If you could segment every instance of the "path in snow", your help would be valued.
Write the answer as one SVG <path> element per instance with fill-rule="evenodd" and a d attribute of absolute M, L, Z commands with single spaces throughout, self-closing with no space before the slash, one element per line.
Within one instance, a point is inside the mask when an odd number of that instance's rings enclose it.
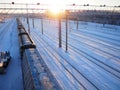
<path fill-rule="evenodd" d="M 12 58 L 6 70 L 6 74 L 0 75 L 0 90 L 23 90 L 23 83 L 22 78 L 21 63 L 19 53 L 19 46 L 17 30 L 17 24 L 15 19 L 11 19 L 9 20 L 8 20 L 4 23 L 1 25 L 0 32 L 0 52 L 3 51 L 10 51 L 11 56 Z"/>

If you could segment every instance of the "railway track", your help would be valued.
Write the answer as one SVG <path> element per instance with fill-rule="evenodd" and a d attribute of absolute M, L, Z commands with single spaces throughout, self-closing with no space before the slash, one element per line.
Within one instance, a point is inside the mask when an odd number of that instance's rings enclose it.
<path fill-rule="evenodd" d="M 74 52 L 75 50 L 76 54 L 82 55 L 95 64 L 99 66 L 104 69 L 110 73 L 114 75 L 120 79 L 120 73 L 119 69 L 116 69 L 116 68 L 109 65 L 110 64 L 104 63 L 104 62 L 99 60 L 99 58 L 96 58 L 92 56 L 88 53 L 85 52 L 85 51 L 78 48 L 77 48 L 71 44 L 69 42 L 69 48 L 71 48 Z M 51 38 L 47 36 L 48 33 L 46 34 L 47 38 Z M 64 43 L 65 45 L 65 41 L 63 41 Z M 55 36 L 54 39 L 55 41 Z M 56 42 L 57 44 L 57 39 Z M 52 38 L 51 40 L 53 40 Z M 103 59 L 104 59 L 104 58 L 103 57 Z M 117 67 L 117 66 L 116 65 L 116 67 Z"/>
<path fill-rule="evenodd" d="M 64 52 L 62 52 L 60 53 L 58 48 L 56 48 L 57 44 L 56 44 L 58 39 L 57 38 L 57 37 L 53 35 L 57 33 L 52 33 L 53 36 L 50 37 L 48 36 L 52 34 L 47 33 L 49 32 L 44 31 L 44 35 L 42 37 L 38 32 L 32 31 L 32 37 L 33 37 L 36 42 L 37 40 L 38 46 L 37 44 L 40 53 L 41 51 L 41 54 L 46 53 L 42 56 L 44 57 L 45 54 L 48 54 L 49 58 L 47 59 L 51 58 L 56 62 L 52 63 L 50 62 L 52 61 L 47 62 L 50 63 L 46 65 L 50 66 L 49 65 L 49 64 L 53 65 L 58 65 L 58 66 L 60 70 L 64 69 L 66 71 L 65 74 L 65 75 L 69 73 L 69 74 L 72 78 L 73 81 L 73 79 L 75 80 L 79 83 L 83 89 L 87 89 L 91 86 L 85 86 L 86 82 L 93 87 L 95 88 L 93 89 L 102 89 L 100 88 L 107 89 L 118 89 L 119 87 L 120 73 L 119 68 L 116 69 L 117 65 L 116 67 L 112 66 L 108 65 L 110 64 L 105 63 L 98 58 L 90 55 L 91 54 L 86 52 L 88 51 L 85 51 L 82 49 L 77 46 L 77 47 L 74 46 L 69 43 L 69 49 L 68 54 L 73 55 L 72 53 L 81 59 L 78 61 L 71 56 L 67 57 L 63 57 Z M 86 36 L 80 36 L 82 37 L 86 40 L 90 40 L 92 42 L 96 43 L 101 46 L 105 46 L 106 49 L 110 48 L 109 49 L 114 52 L 114 51 L 118 51 L 119 53 L 119 46 L 117 47 L 112 47 L 117 45 L 114 44 L 110 45 L 112 44 L 101 39 L 96 38 L 92 39 L 91 36 L 84 35 Z M 85 74 L 83 69 L 86 67 L 81 67 L 83 66 L 82 61 L 87 67 L 85 68 L 88 68 L 93 69 L 90 73 L 88 69 L 88 71 L 91 75 L 91 76 L 87 76 L 86 72 Z M 111 53 L 105 51 L 104 49 L 98 49 L 100 51 L 108 54 L 109 55 Z M 89 45 L 89 48 L 92 49 L 93 49 L 93 46 L 88 43 L 84 43 L 83 45 Z M 114 58 L 114 55 L 117 59 L 119 61 L 119 56 L 118 56 L 114 54 L 113 55 L 111 54 Z M 77 76 L 83 77 L 81 78 L 83 79 L 84 77 L 85 82 L 81 80 L 79 79 L 82 79 Z M 63 43 L 63 47 L 65 47 L 65 41 L 63 40 L 62 43 Z M 110 82 L 109 86 L 106 87 L 106 83 L 109 82 Z M 92 74 L 95 79 L 93 81 L 92 79 Z M 70 38 L 74 40 L 76 39 L 74 38 L 68 37 Z M 98 78 L 102 76 L 104 76 L 100 79 Z M 81 87 L 77 87 L 76 89 L 80 88 Z M 59 80 L 58 82 L 61 84 L 61 83 Z M 79 37 L 79 34 L 76 35 Z M 81 41 L 82 44 L 84 42 L 82 41 Z M 54 44 L 50 43 L 53 42 L 54 42 Z M 41 48 L 42 46 L 42 50 L 40 50 Z M 72 59 L 74 60 L 72 63 Z M 69 77 L 64 76 L 67 78 Z M 80 80 L 81 81 L 78 81 L 76 80 Z M 72 81 L 69 82 L 73 83 Z M 81 42 L 79 41 L 78 39 L 78 42 Z M 69 58 L 69 60 L 66 59 Z M 42 43 L 43 45 L 40 44 Z M 51 51 L 53 50 L 54 52 Z M 81 65 L 80 67 L 78 66 Z M 95 78 L 94 76 L 95 73 Z M 58 78 L 60 77 L 55 77 Z M 76 34 L 75 32 L 74 34 Z M 97 47 L 95 48 L 97 49 Z M 56 72 L 55 74 L 57 74 Z M 109 79 L 110 77 L 110 81 Z M 75 85 L 74 83 L 73 85 Z M 113 84 L 113 88 L 112 86 Z M 40 38 L 42 39 L 39 39 Z M 61 66 L 63 67 L 60 67 Z M 117 81 L 114 81 L 115 80 Z M 103 85 L 100 85 L 101 84 Z"/>
<path fill-rule="evenodd" d="M 80 31 L 81 34 L 82 32 L 82 34 L 90 37 L 95 38 L 99 40 L 101 40 L 110 44 L 114 46 L 115 46 L 119 47 L 120 45 L 118 42 L 120 41 L 118 40 L 117 40 L 103 36 L 93 33 L 88 32 Z M 79 33 L 80 32 L 78 32 L 78 33 Z"/>
<path fill-rule="evenodd" d="M 119 63 L 119 59 L 120 59 L 119 54 L 120 51 L 118 51 L 118 53 L 115 53 L 115 51 L 114 52 L 112 52 L 112 54 L 111 53 L 109 53 L 109 51 L 105 51 L 98 48 L 98 47 L 95 46 L 95 44 L 97 44 L 97 43 L 94 43 L 92 45 L 89 44 L 89 40 L 85 40 L 83 38 L 80 38 L 80 39 L 76 39 L 69 36 L 70 40 L 72 39 L 72 41 L 70 42 L 77 43 L 79 47 L 79 45 L 82 45 L 84 47 L 85 45 L 89 50 L 92 50 L 99 55 L 105 58 L 108 58 L 109 59 L 109 57 L 112 57 L 112 59 L 109 61 L 113 62 L 117 64 Z M 51 36 L 52 37 L 52 40 L 56 39 L 57 37 L 55 36 L 55 34 L 53 34 L 54 36 Z M 64 34 L 62 34 L 63 36 L 62 37 L 65 37 L 65 35 Z M 46 33 L 47 36 L 48 34 L 50 35 L 48 32 Z M 72 44 L 69 43 L 69 45 L 72 45 L 73 46 Z M 65 40 L 65 38 L 63 40 Z M 92 42 L 90 42 L 91 44 Z M 58 40 L 55 40 L 58 41 Z M 94 46 L 91 46 L 94 45 Z M 55 38 L 53 39 L 53 38 Z M 86 41 L 84 42 L 84 41 Z M 74 46 L 76 48 L 76 47 Z M 116 54 L 118 54 L 116 55 Z M 74 36 L 73 36 L 74 37 Z M 50 38 L 50 37 L 49 37 Z M 56 37 L 56 38 L 55 37 Z M 82 40 L 83 39 L 83 40 Z M 65 42 L 65 41 L 64 41 Z M 87 43 L 88 42 L 88 43 Z M 108 49 L 109 50 L 109 49 Z M 115 53 L 115 54 L 114 53 Z M 106 56 L 105 56 L 106 55 Z M 119 66 L 118 67 L 119 67 Z"/>
<path fill-rule="evenodd" d="M 119 57 L 120 50 L 118 50 L 118 47 L 116 50 L 114 45 L 113 47 L 103 44 L 105 43 L 100 43 L 100 41 L 96 39 L 94 41 L 94 38 L 88 37 L 85 35 L 84 37 L 79 31 L 78 32 L 79 33 L 81 34 L 76 34 L 78 33 L 76 32 L 77 33 L 73 32 L 68 34 L 70 34 L 69 37 L 71 39 L 73 39 L 79 42 L 83 42 L 80 44 L 88 45 L 91 49 L 91 47 L 94 48 L 95 51 L 95 49 L 101 51 L 99 52 L 104 52 L 102 53 L 106 55 L 103 56 L 107 55 L 111 55 L 118 58 L 119 59 L 120 59 L 120 55 Z M 66 32 L 62 32 L 63 37 L 65 33 Z M 54 33 L 53 35 L 56 37 Z M 73 37 L 71 37 L 72 34 Z M 78 38 L 80 39 L 75 39 Z"/>
<path fill-rule="evenodd" d="M 89 40 L 97 44 L 97 45 L 101 45 L 104 46 L 105 48 L 109 48 L 112 51 L 113 50 L 114 51 L 115 48 L 115 51 L 118 51 L 119 52 L 120 48 L 119 46 L 114 45 L 113 43 L 109 43 L 109 42 L 105 41 L 97 37 L 96 39 L 96 36 L 94 36 L 94 38 L 93 37 L 92 38 L 89 36 L 88 35 L 84 35 L 85 34 L 85 31 L 88 31 L 88 30 L 83 30 L 84 31 L 84 34 L 83 35 L 81 33 L 80 30 L 76 30 L 76 32 L 75 32 L 72 30 L 72 33 L 69 34 L 75 35 L 76 37 L 81 37 L 84 38 L 85 40 Z M 63 27 L 63 26 L 66 26 L 64 25 L 64 22 L 62 23 L 62 29 L 65 29 L 65 27 Z M 54 30 L 53 32 L 58 33 L 55 30 L 58 30 L 58 27 L 55 27 L 56 29 Z M 104 32 L 101 32 L 101 35 L 102 33 L 104 34 Z M 119 34 L 117 33 L 117 36 L 119 36 Z M 113 36 L 116 36 L 114 33 Z M 95 30 L 91 30 L 91 31 L 95 31 Z M 99 31 L 97 30 L 98 33 L 100 30 Z M 106 35 L 109 35 L 109 34 L 106 34 Z M 64 32 L 62 32 L 64 34 Z M 111 40 L 111 38 L 109 40 Z M 72 29 L 72 28 L 69 28 Z M 118 39 L 118 38 L 115 38 Z M 54 26 L 53 27 L 54 27 Z M 45 28 L 46 29 L 46 28 Z M 63 31 L 63 30 L 62 30 Z M 109 32 L 108 32 L 109 33 Z M 54 34 L 53 34 L 54 35 Z M 91 35 L 91 34 L 90 34 Z M 103 39 L 104 39 L 104 38 Z M 112 44 L 113 44 L 113 45 Z M 107 50 L 106 50 L 107 51 Z M 119 56 L 119 55 L 118 56 Z"/>
<path fill-rule="evenodd" d="M 44 49 L 46 52 L 50 52 L 49 54 L 52 54 L 52 56 L 51 57 L 55 57 L 55 59 L 54 60 L 57 60 L 62 65 L 62 67 L 64 67 L 64 69 L 69 72 L 69 73 L 73 78 L 75 78 L 75 79 L 85 90 L 91 88 L 91 87 L 87 87 L 87 88 L 84 85 L 82 85 L 81 81 L 79 81 L 81 79 L 77 78 L 77 75 L 80 75 L 82 78 L 84 78 L 84 79 L 88 85 L 92 86 L 92 87 L 95 87 L 91 89 L 94 89 L 95 90 L 95 89 L 99 89 L 91 82 L 86 77 L 84 77 L 84 75 L 81 74 L 75 67 L 68 62 L 68 61 L 65 60 L 65 58 L 62 56 L 61 55 L 59 56 L 58 52 L 53 48 L 45 40 L 42 39 L 42 40 L 38 39 L 39 37 L 34 37 L 36 41 L 37 40 L 37 42 L 40 42 L 38 43 L 40 45 L 41 42 L 44 45 L 42 48 L 46 48 L 46 50 Z M 72 72 L 70 71 L 70 68 L 68 68 L 66 67 L 66 64 L 64 64 L 64 63 L 67 63 L 67 65 L 69 65 L 69 67 L 71 67 L 72 70 L 75 72 L 76 72 L 76 75 L 74 76 L 74 75 L 72 75 Z M 51 49 L 50 48 L 44 47 L 44 46 L 48 46 L 51 47 Z M 36 34 L 34 34 L 33 36 L 36 36 Z M 54 53 L 50 51 L 54 51 Z M 61 59 L 63 59 L 61 60 Z M 63 63 L 63 62 L 65 62 Z M 65 73 L 63 72 L 63 73 Z M 43 40 L 43 41 L 42 40 Z M 39 48 L 38 48 L 39 49 Z M 50 50 L 49 50 L 50 49 Z M 85 79 L 86 79 L 86 80 Z M 73 85 L 74 85 L 74 84 Z"/>
<path fill-rule="evenodd" d="M 61 56 L 61 54 L 57 52 L 60 56 Z M 76 68 L 79 70 L 80 70 L 80 68 Z M 80 65 L 78 64 L 76 63 L 76 65 Z M 95 80 L 95 82 L 93 81 L 95 84 L 96 82 Z M 98 84 L 97 87 L 99 87 L 100 88 Z M 105 88 L 104 84 L 103 87 Z M 38 39 L 37 37 L 36 41 Z M 51 53 L 53 53 L 52 51 Z M 90 81 L 92 81 L 91 79 Z M 44 42 L 45 42 L 45 41 L 44 40 Z M 45 45 L 44 44 L 44 46 L 45 46 Z M 48 45 L 47 44 L 47 46 L 48 46 Z M 52 44 L 52 46 L 53 46 L 53 45 Z M 69 63 L 69 60 L 68 61 Z M 92 63 L 92 65 L 93 65 L 93 64 Z M 76 67 L 76 66 L 75 65 L 75 67 Z M 104 72 L 104 69 L 103 70 Z M 83 74 L 83 71 L 82 72 Z M 114 78 L 115 78 L 115 77 L 114 76 Z M 101 81 L 101 83 L 102 83 L 102 82 Z M 101 85 L 101 87 L 102 87 L 102 86 Z"/>
<path fill-rule="evenodd" d="M 119 53 L 120 49 L 116 48 L 115 46 L 111 46 L 111 45 L 104 42 L 102 42 L 99 40 L 94 38 L 94 39 L 90 37 L 81 35 L 73 32 L 69 34 L 76 36 L 76 38 L 81 38 L 80 41 L 82 40 L 81 39 L 85 40 L 89 41 L 89 43 L 95 44 L 97 45 L 94 47 L 98 48 L 100 47 L 96 47 L 98 46 L 103 47 L 99 49 L 104 50 L 107 52 L 109 50 L 110 51 L 109 54 L 111 52 L 117 54 L 118 54 L 117 56 L 118 56 L 120 55 L 117 53 Z"/>
<path fill-rule="evenodd" d="M 119 57 L 120 50 L 111 50 L 111 46 L 109 49 L 107 46 L 105 48 L 103 44 L 101 44 L 98 42 L 91 41 L 90 39 L 82 38 L 84 37 L 75 36 L 74 34 L 70 33 L 69 34 L 71 34 L 73 37 L 72 37 L 69 35 L 68 39 L 69 37 L 70 41 L 72 39 L 73 42 L 77 42 L 78 45 L 78 43 L 84 46 L 87 46 L 88 49 L 94 50 L 94 52 L 95 52 L 101 56 L 106 58 L 111 57 L 113 57 L 111 58 L 115 60 L 113 61 L 118 61 L 119 64 L 120 55 Z M 56 38 L 54 37 L 58 38 L 55 36 L 56 34 L 51 35 L 51 34 L 47 32 L 46 35 L 48 34 L 52 36 L 50 37 L 52 37 Z M 66 37 L 65 36 L 64 34 L 66 33 L 62 34 L 62 37 Z"/>

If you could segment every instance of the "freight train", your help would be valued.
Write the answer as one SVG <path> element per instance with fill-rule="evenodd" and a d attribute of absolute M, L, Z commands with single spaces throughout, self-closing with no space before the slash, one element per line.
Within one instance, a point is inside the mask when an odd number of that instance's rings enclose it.
<path fill-rule="evenodd" d="M 22 63 L 21 61 L 23 77 L 24 85 L 25 90 L 61 90 L 61 89 L 56 80 L 53 76 L 50 71 L 47 67 L 42 59 L 42 58 L 38 52 L 36 48 L 36 46 L 32 39 L 31 39 L 29 35 L 22 24 L 20 20 L 17 18 L 18 35 L 20 46 L 20 51 L 21 57 Z"/>

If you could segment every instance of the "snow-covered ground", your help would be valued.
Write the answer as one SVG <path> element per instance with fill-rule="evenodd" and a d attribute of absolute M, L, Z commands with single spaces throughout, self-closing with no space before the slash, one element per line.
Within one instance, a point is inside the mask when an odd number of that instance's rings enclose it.
<path fill-rule="evenodd" d="M 43 19 L 43 25 L 44 33 L 42 36 L 41 29 L 41 20 L 39 19 L 35 19 L 35 28 L 32 27 L 32 20 L 30 20 L 30 28 L 31 32 L 30 34 L 36 44 L 38 50 L 44 61 L 48 67 L 51 71 L 51 72 L 58 82 L 62 89 L 67 90 L 77 90 L 81 89 L 81 90 L 85 89 L 90 90 L 94 90 L 98 89 L 103 90 L 119 90 L 120 88 L 120 26 L 105 25 L 93 23 L 83 22 L 79 22 L 79 26 L 78 29 L 75 21 L 69 21 L 68 31 L 68 50 L 69 51 L 65 52 L 65 23 L 63 20 L 62 25 L 62 48 L 58 48 L 58 21 Z M 10 51 L 12 58 L 12 59 L 7 69 L 6 74 L 2 75 L 0 75 L 0 90 L 23 90 L 22 79 L 21 65 L 19 53 L 19 45 L 17 35 L 17 27 L 15 19 L 11 19 L 9 20 L 8 20 L 4 23 L 0 24 L 0 51 Z M 25 26 L 27 30 L 27 25 L 23 18 L 22 21 Z"/>
<path fill-rule="evenodd" d="M 45 62 L 60 85 L 64 90 L 77 90 L 81 89 L 93 90 L 97 89 L 104 90 L 119 90 L 120 88 L 120 26 L 105 25 L 93 23 L 83 22 L 79 22 L 79 26 L 77 30 L 76 22 L 74 21 L 69 21 L 69 27 L 68 25 L 69 30 L 68 41 L 68 50 L 69 51 L 65 52 L 65 22 L 62 22 L 62 48 L 58 48 L 58 21 L 49 20 L 45 19 L 43 21 L 43 25 L 44 33 L 42 36 L 41 29 L 41 20 L 39 19 L 35 19 L 35 28 L 32 27 L 32 20 L 30 20 L 31 34 L 31 36 L 36 44 L 39 52 Z M 27 30 L 27 25 L 23 18 L 22 20 Z"/>
<path fill-rule="evenodd" d="M 0 52 L 5 51 L 10 51 L 11 56 L 12 58 L 6 70 L 6 74 L 0 75 L 0 90 L 23 90 L 23 86 L 22 75 L 21 65 L 19 50 L 19 44 L 18 39 L 17 28 L 17 24 L 15 19 L 9 19 L 8 21 L 7 19 L 5 23 L 0 23 Z"/>

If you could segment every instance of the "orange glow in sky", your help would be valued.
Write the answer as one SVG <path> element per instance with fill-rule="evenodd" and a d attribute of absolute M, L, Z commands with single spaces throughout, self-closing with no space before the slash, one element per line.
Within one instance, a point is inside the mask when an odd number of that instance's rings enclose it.
<path fill-rule="evenodd" d="M 0 0 L 0 3 L 12 3 L 10 2 L 19 3 L 26 3 L 30 4 L 28 3 L 33 4 L 37 4 L 38 3 L 43 4 L 47 4 L 48 6 L 48 8 L 52 13 L 57 14 L 59 12 L 61 12 L 59 11 L 65 9 L 65 7 L 68 3 L 69 6 L 70 4 L 73 5 L 71 4 L 82 5 L 86 4 L 93 5 L 101 5 L 112 6 L 116 6 L 120 5 L 120 0 Z"/>

